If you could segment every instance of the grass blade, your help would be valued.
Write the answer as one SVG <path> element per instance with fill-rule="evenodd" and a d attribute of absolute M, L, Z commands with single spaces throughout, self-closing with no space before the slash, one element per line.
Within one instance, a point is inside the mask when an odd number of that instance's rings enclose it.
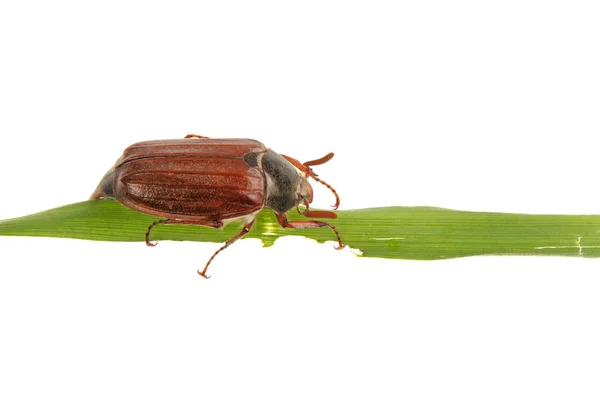
<path fill-rule="evenodd" d="M 363 256 L 396 259 L 430 260 L 479 255 L 541 255 L 595 257 L 600 257 L 600 215 L 536 215 L 458 211 L 431 207 L 385 207 L 378 208 L 338 211 L 338 219 L 332 221 L 338 229 L 344 243 L 361 252 Z M 91 200 L 61 207 L 23 217 L 0 221 L 0 236 L 36 236 L 109 241 L 144 241 L 146 229 L 157 218 L 133 211 L 112 200 Z M 289 235 L 303 236 L 322 242 L 336 240 L 333 232 L 329 228 L 296 230 L 280 228 L 272 212 L 264 209 L 258 216 L 256 225 L 247 237 L 261 239 L 265 246 L 271 246 L 278 237 Z M 223 242 L 239 232 L 238 224 L 230 224 L 222 230 L 193 226 L 158 226 L 152 230 L 151 240 L 179 240 L 213 242 Z M 305 218 L 291 211 L 290 220 Z"/>

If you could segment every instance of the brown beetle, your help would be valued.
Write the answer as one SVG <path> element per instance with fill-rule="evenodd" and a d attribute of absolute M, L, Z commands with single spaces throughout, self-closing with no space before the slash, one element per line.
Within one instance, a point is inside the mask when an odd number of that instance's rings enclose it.
<path fill-rule="evenodd" d="M 232 221 L 243 221 L 244 227 L 241 232 L 229 240 L 213 254 L 202 271 L 197 272 L 207 279 L 206 270 L 216 255 L 249 232 L 253 225 L 257 214 L 264 207 L 272 209 L 281 227 L 294 229 L 329 227 L 334 231 L 338 242 L 337 250 L 344 247 L 336 228 L 328 222 L 315 220 L 289 221 L 286 213 L 295 206 L 302 215 L 314 218 L 337 218 L 336 213 L 329 211 L 315 211 L 308 209 L 314 194 L 308 176 L 328 187 L 336 197 L 335 210 L 339 205 L 339 196 L 331 186 L 317 177 L 311 167 L 325 163 L 333 157 L 333 152 L 317 160 L 301 163 L 296 159 L 274 152 L 258 141 L 249 139 L 213 139 L 196 135 L 187 135 L 184 139 L 147 141 L 134 144 L 126 149 L 115 165 L 104 176 L 91 198 L 111 198 L 136 211 L 163 218 L 152 223 L 146 231 L 146 245 L 155 246 L 149 239 L 152 228 L 159 224 L 174 224 L 197 225 L 219 228 Z M 304 211 L 300 211 L 299 204 L 305 205 Z"/>

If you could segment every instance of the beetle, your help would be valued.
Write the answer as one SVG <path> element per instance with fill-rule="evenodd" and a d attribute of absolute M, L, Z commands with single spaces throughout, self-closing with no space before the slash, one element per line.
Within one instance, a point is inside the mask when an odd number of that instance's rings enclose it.
<path fill-rule="evenodd" d="M 313 190 L 308 180 L 309 177 L 328 187 L 337 198 L 333 209 L 339 208 L 340 200 L 336 190 L 318 177 L 310 167 L 328 162 L 335 154 L 330 153 L 319 159 L 302 163 L 294 158 L 276 153 L 258 141 L 250 139 L 217 139 L 191 134 L 182 139 L 160 140 L 140 142 L 129 146 L 115 164 L 105 175 L 92 195 L 90 199 L 113 198 L 128 208 L 160 218 L 146 229 L 145 239 L 147 246 L 156 246 L 150 240 L 151 229 L 160 224 L 200 225 L 219 229 L 229 222 L 238 221 L 244 224 L 242 231 L 230 239 L 211 256 L 203 270 L 197 272 L 206 279 L 210 277 L 205 273 L 216 255 L 247 234 L 251 229 L 259 211 L 266 207 L 275 213 L 278 223 L 284 228 L 296 229 L 330 227 L 335 234 L 338 243 L 336 250 L 344 247 L 337 229 L 329 222 L 318 220 L 288 221 L 287 212 L 295 207 L 305 217 L 334 219 L 338 216 L 334 211 L 310 210 L 310 204 L 313 200 Z M 301 212 L 300 205 L 305 206 Z"/>

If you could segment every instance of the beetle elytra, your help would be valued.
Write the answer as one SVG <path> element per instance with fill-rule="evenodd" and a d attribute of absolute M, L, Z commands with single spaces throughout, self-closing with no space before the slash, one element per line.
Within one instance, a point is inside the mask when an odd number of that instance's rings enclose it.
<path fill-rule="evenodd" d="M 333 152 L 319 159 L 302 163 L 291 157 L 278 154 L 258 141 L 249 139 L 214 139 L 196 135 L 188 135 L 183 139 L 146 141 L 129 146 L 115 164 L 106 174 L 92 195 L 92 199 L 111 198 L 134 210 L 161 218 L 150 225 L 146 231 L 146 245 L 155 246 L 150 240 L 151 229 L 159 224 L 174 224 L 197 225 L 219 228 L 232 221 L 240 221 L 244 226 L 241 232 L 230 239 L 211 256 L 200 275 L 208 279 L 206 273 L 210 264 L 216 255 L 249 232 L 259 211 L 265 207 L 271 209 L 282 227 L 295 229 L 329 227 L 335 234 L 339 249 L 344 248 L 338 230 L 329 222 L 318 220 L 289 221 L 286 213 L 294 207 L 306 217 L 332 219 L 338 217 L 333 211 L 310 210 L 314 192 L 307 178 L 312 178 L 329 188 L 336 197 L 335 210 L 340 202 L 337 192 L 315 174 L 311 167 L 331 160 Z M 305 206 L 301 212 L 299 205 Z"/>

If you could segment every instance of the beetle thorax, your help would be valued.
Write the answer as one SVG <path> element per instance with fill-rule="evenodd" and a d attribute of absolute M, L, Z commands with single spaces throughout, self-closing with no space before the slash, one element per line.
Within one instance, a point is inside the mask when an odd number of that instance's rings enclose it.
<path fill-rule="evenodd" d="M 310 196 L 310 186 L 306 178 L 291 164 L 280 155 L 271 150 L 266 151 L 260 160 L 261 166 L 266 178 L 267 185 L 266 190 L 267 197 L 265 205 L 277 213 L 282 214 L 286 212 Z"/>

